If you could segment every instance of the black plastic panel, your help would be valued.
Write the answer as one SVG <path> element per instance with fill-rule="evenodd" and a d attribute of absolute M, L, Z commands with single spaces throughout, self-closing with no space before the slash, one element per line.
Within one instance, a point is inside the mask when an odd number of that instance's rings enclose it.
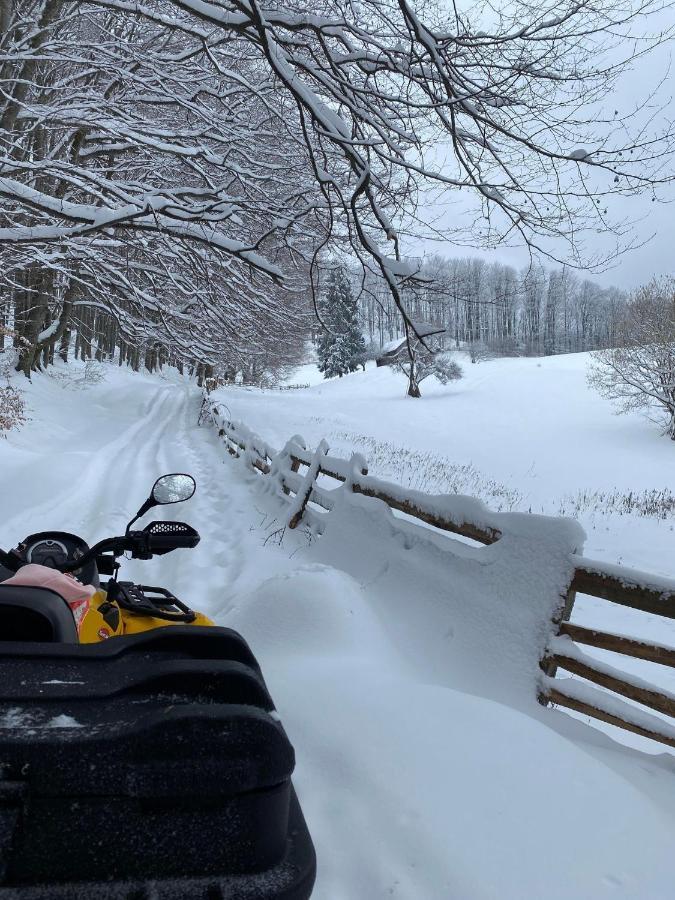
<path fill-rule="evenodd" d="M 225 629 L 174 626 L 94 645 L 0 643 L 0 763 L 5 780 L 0 780 L 0 898 L 122 897 L 137 900 L 144 897 L 305 900 L 311 893 L 315 869 L 314 850 L 291 785 L 294 754 L 251 651 L 238 633 Z"/>

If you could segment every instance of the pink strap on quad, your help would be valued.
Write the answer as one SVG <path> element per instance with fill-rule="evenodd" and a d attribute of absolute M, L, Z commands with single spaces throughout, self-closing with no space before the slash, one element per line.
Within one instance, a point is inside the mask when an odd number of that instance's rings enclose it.
<path fill-rule="evenodd" d="M 68 604 L 74 616 L 79 631 L 81 623 L 90 606 L 91 598 L 97 590 L 91 585 L 84 585 L 71 576 L 48 567 L 36 564 L 28 564 L 20 569 L 16 574 L 2 583 L 6 585 L 46 588 L 60 595 Z"/>

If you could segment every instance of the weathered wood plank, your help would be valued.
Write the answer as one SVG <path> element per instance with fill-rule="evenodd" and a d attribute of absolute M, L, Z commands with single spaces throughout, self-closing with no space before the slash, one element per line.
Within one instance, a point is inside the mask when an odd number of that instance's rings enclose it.
<path fill-rule="evenodd" d="M 301 460 L 296 457 L 291 457 L 291 472 L 297 473 L 299 469 L 301 464 Z M 282 490 L 285 495 L 290 495 L 291 491 L 287 484 L 282 479 Z"/>
<path fill-rule="evenodd" d="M 382 500 L 391 507 L 421 520 L 442 530 L 449 531 L 485 544 L 495 543 L 501 535 L 496 529 L 482 529 L 469 523 L 455 523 L 428 512 L 408 502 L 401 502 L 383 492 L 363 487 L 356 482 L 353 487 L 354 492 Z M 327 468 L 322 464 L 320 468 L 320 473 L 341 482 L 346 481 L 343 476 Z M 291 455 L 291 460 L 299 465 L 308 465 L 305 461 Z M 367 476 L 367 470 L 363 470 L 362 474 Z"/>
<path fill-rule="evenodd" d="M 319 470 L 319 474 L 332 478 L 342 483 L 346 480 L 344 476 L 333 470 L 327 467 L 325 463 L 322 463 Z M 293 464 L 299 468 L 300 465 L 309 466 L 309 463 L 305 460 L 300 458 L 293 454 L 291 454 L 290 458 Z M 369 474 L 367 468 L 361 469 L 361 474 L 365 475 Z"/>
<path fill-rule="evenodd" d="M 675 738 L 662 734 L 655 730 L 647 729 L 624 720 L 608 711 L 566 695 L 557 689 L 551 688 L 540 696 L 540 702 L 545 703 L 551 702 L 559 706 L 565 707 L 613 725 L 641 736 L 675 748 Z"/>
<path fill-rule="evenodd" d="M 321 471 L 321 456 L 325 456 L 328 446 L 323 440 L 316 451 L 312 463 L 309 467 L 303 481 L 300 489 L 296 494 L 296 498 L 300 498 L 300 505 L 288 523 L 289 529 L 295 529 L 302 520 L 316 481 Z"/>
<path fill-rule="evenodd" d="M 553 634 L 561 633 L 561 627 L 570 619 L 576 598 L 576 591 L 570 586 L 565 595 L 562 603 L 552 620 Z M 557 667 L 553 657 L 550 656 L 541 661 L 541 667 L 548 676 L 555 677 Z"/>
<path fill-rule="evenodd" d="M 587 628 L 568 622 L 563 622 L 560 627 L 560 634 L 568 636 L 577 643 L 586 645 L 675 668 L 675 649 L 663 645 L 653 644 L 610 633 Z"/>
<path fill-rule="evenodd" d="M 555 666 L 577 675 L 657 711 L 670 716 L 675 716 L 675 700 L 672 696 L 644 687 L 637 686 L 608 673 L 597 669 L 585 662 L 574 658 L 558 654 L 552 657 Z M 548 662 L 545 658 L 544 663 Z"/>
<path fill-rule="evenodd" d="M 361 486 L 356 482 L 353 486 L 354 492 L 381 500 L 391 507 L 423 521 L 440 529 L 461 535 L 472 539 L 484 544 L 493 544 L 501 537 L 501 532 L 495 529 L 484 529 L 467 522 L 457 523 L 429 512 L 415 505 L 409 501 L 401 501 L 379 490 Z"/>
<path fill-rule="evenodd" d="M 230 429 L 231 433 L 225 435 L 227 448 L 231 455 L 238 457 L 241 455 L 229 447 L 229 443 L 234 444 L 235 447 L 247 453 L 249 449 L 246 444 L 241 442 L 236 435 L 234 429 Z M 270 474 L 271 468 L 264 457 L 262 457 L 255 448 L 252 448 L 257 457 L 252 463 L 253 467 L 265 475 Z"/>
<path fill-rule="evenodd" d="M 579 566 L 576 570 L 572 584 L 572 588 L 579 593 L 589 594 L 622 605 L 670 618 L 675 618 L 675 594 L 671 591 L 659 591 L 658 589 L 646 587 L 629 579 Z"/>

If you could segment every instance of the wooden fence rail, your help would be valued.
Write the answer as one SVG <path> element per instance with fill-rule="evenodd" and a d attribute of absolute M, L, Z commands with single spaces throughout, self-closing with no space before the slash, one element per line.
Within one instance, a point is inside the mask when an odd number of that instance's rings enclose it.
<path fill-rule="evenodd" d="M 542 682 L 539 699 L 542 704 L 561 706 L 675 748 L 675 728 L 666 720 L 645 712 L 644 706 L 675 719 L 675 696 L 608 666 L 580 652 L 578 644 L 664 666 L 675 667 L 675 648 L 577 625 L 569 622 L 577 594 L 589 595 L 645 613 L 675 619 L 675 581 L 588 559 L 581 556 L 573 556 L 574 575 L 552 623 L 550 641 L 541 660 Z M 353 492 L 381 500 L 391 508 L 434 527 L 488 545 L 500 540 L 501 533 L 497 527 L 464 514 L 450 515 L 435 508 L 432 496 L 397 488 L 369 476 L 367 466 L 359 456 L 348 461 L 322 452 L 320 460 L 296 440 L 290 440 L 280 455 L 247 428 L 223 417 L 218 407 L 213 407 L 213 418 L 230 454 L 245 457 L 252 468 L 262 475 L 277 474 L 283 491 L 291 499 L 300 497 L 288 525 L 293 528 L 314 512 L 310 503 L 329 511 L 333 504 L 329 491 L 316 484 L 321 476 L 343 484 L 348 481 Z M 558 668 L 577 678 L 555 679 Z M 635 706 L 618 699 L 617 695 L 640 705 Z M 586 688 L 589 683 L 604 690 Z"/>

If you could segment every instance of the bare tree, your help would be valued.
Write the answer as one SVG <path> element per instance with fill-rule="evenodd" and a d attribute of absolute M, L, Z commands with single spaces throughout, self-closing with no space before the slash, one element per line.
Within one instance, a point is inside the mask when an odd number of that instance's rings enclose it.
<path fill-rule="evenodd" d="M 5 60 L 0 65 L 0 279 L 5 317 L 13 321 L 23 339 L 18 365 L 26 374 L 53 358 L 55 345 L 67 356 L 70 331 L 77 331 L 77 352 L 100 356 L 115 348 L 136 367 L 143 356 L 150 367 L 169 356 L 206 364 L 237 365 L 282 354 L 292 344 L 291 333 L 305 330 L 308 261 L 323 225 L 314 198 L 306 151 L 289 124 L 298 116 L 292 101 L 279 97 L 272 79 L 246 44 L 219 48 L 216 62 L 193 34 L 196 54 L 179 30 L 124 11 L 51 0 L 7 0 L 2 10 L 8 28 L 0 37 Z"/>
<path fill-rule="evenodd" d="M 617 404 L 619 412 L 641 409 L 655 411 L 668 436 L 675 441 L 675 280 L 671 278 L 661 281 L 655 280 L 637 292 L 626 307 L 625 314 L 618 328 L 616 348 L 595 352 L 588 376 L 589 383 L 603 395 Z"/>
<path fill-rule="evenodd" d="M 584 231 L 611 227 L 611 198 L 654 187 L 669 177 L 670 126 L 655 127 L 654 103 L 626 111 L 605 108 L 618 79 L 634 58 L 665 37 L 660 33 L 638 45 L 626 39 L 665 6 L 663 0 L 597 0 L 593 3 L 517 0 L 497 15 L 480 5 L 467 12 L 449 11 L 431 0 L 284 0 L 156 0 L 130 3 L 126 0 L 4 0 L 0 16 L 6 30 L 0 37 L 0 239 L 11 265 L 1 268 L 5 285 L 20 299 L 25 333 L 33 350 L 24 371 L 56 340 L 66 318 L 59 318 L 54 331 L 45 310 L 55 301 L 64 310 L 73 279 L 82 287 L 77 303 L 86 303 L 92 289 L 124 329 L 157 332 L 149 339 L 193 344 L 189 321 L 197 309 L 201 328 L 193 352 L 212 352 L 209 324 L 219 309 L 203 302 L 190 268 L 196 260 L 213 284 L 216 268 L 242 310 L 271 288 L 283 288 L 298 267 L 314 262 L 327 244 L 350 244 L 364 268 L 381 276 L 402 316 L 409 341 L 416 336 L 404 291 L 416 274 L 402 264 L 399 234 L 416 226 L 418 191 L 425 186 L 472 195 L 486 215 L 470 226 L 471 239 L 494 243 L 518 237 L 534 252 L 582 259 Z M 156 255 L 152 297 L 140 261 Z M 484 327 L 480 307 L 470 309 L 476 340 Z"/>
<path fill-rule="evenodd" d="M 587 279 L 581 280 L 567 268 L 526 270 L 520 276 L 512 267 L 496 262 L 477 267 L 474 259 L 433 257 L 425 261 L 419 274 L 426 280 L 421 291 L 407 291 L 406 301 L 417 322 L 434 322 L 446 330 L 445 344 L 468 350 L 473 360 L 530 353 L 549 355 L 557 353 L 593 350 L 615 345 L 616 328 L 626 301 L 626 294 L 616 287 L 602 287 Z M 380 345 L 401 333 L 401 324 L 392 296 L 371 279 L 360 300 L 363 326 L 371 341 Z M 475 338 L 478 322 L 480 341 Z"/>

